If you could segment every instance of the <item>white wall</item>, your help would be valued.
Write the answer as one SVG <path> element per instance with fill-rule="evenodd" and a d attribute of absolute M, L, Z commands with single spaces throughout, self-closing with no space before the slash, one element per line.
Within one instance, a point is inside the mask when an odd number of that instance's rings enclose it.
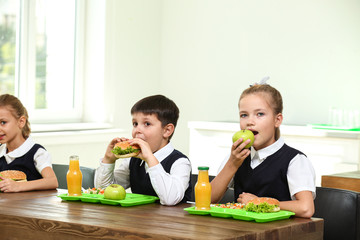
<path fill-rule="evenodd" d="M 131 128 L 129 111 L 132 105 L 141 98 L 156 93 L 164 94 L 174 100 L 180 108 L 180 120 L 173 141 L 177 148 L 188 154 L 189 131 L 186 122 L 193 120 L 224 121 L 238 121 L 237 102 L 240 94 L 244 88 L 266 76 L 271 76 L 269 83 L 281 91 L 284 99 L 284 123 L 289 124 L 328 123 L 328 111 L 331 106 L 360 109 L 359 93 L 360 59 L 360 2 L 354 0 L 306 1 L 280 0 L 272 1 L 260 0 L 254 1 L 224 0 L 178 0 L 160 1 L 138 0 L 132 1 L 112 0 L 107 2 L 105 81 L 106 96 L 117 104 L 110 110 L 116 127 Z"/>
<path fill-rule="evenodd" d="M 39 139 L 41 144 L 48 148 L 54 157 L 54 163 L 67 162 L 69 154 L 77 149 L 86 157 L 86 164 L 92 164 L 102 156 L 109 139 L 121 135 L 130 138 L 131 122 L 130 109 L 137 100 L 153 94 L 163 94 L 174 100 L 180 108 L 180 118 L 173 140 L 174 146 L 188 155 L 189 149 L 189 130 L 187 126 L 188 121 L 238 121 L 237 102 L 242 91 L 250 84 L 260 80 L 263 76 L 271 76 L 269 83 L 281 91 L 284 101 L 284 124 L 303 125 L 310 123 L 327 123 L 329 107 L 334 107 L 354 109 L 360 109 L 359 81 L 360 75 L 360 2 L 353 0 L 323 0 L 311 1 L 277 0 L 273 1 L 261 0 L 249 1 L 235 0 L 86 0 L 86 28 L 84 49 L 86 53 L 84 65 L 85 113 L 84 120 L 96 122 L 105 120 L 124 131 L 107 134 L 89 147 L 90 152 L 84 151 L 84 145 L 78 144 L 51 145 L 46 138 Z"/>
<path fill-rule="evenodd" d="M 114 107 L 107 111 L 113 115 L 112 119 L 115 126 L 123 128 L 131 128 L 131 122 L 130 109 L 135 102 L 148 95 L 161 93 L 160 76 L 161 16 L 161 1 L 145 1 L 141 0 L 127 1 L 110 0 L 106 1 L 107 5 L 106 28 L 106 54 L 105 89 L 106 103 Z"/>
<path fill-rule="evenodd" d="M 50 152 L 52 159 L 52 163 L 61 164 L 69 164 L 69 157 L 72 155 L 78 155 L 81 166 L 85 166 L 93 168 L 98 168 L 100 159 L 104 156 L 106 148 L 110 140 L 116 136 L 121 136 L 125 132 L 120 129 L 104 129 L 102 130 L 88 130 L 76 131 L 54 132 L 33 133 L 32 136 L 36 142 L 42 145 Z"/>

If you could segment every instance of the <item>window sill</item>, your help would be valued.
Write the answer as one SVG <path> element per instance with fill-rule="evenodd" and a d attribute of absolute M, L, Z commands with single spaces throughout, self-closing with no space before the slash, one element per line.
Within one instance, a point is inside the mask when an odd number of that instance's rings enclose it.
<path fill-rule="evenodd" d="M 112 129 L 112 125 L 108 123 L 62 123 L 56 124 L 50 123 L 52 124 L 31 124 L 31 129 L 32 133 L 54 132 L 77 131 L 92 130 Z"/>
<path fill-rule="evenodd" d="M 125 130 L 123 129 L 114 128 L 109 124 L 76 123 L 68 123 L 64 124 L 46 124 L 32 125 L 33 130 L 31 134 L 35 141 L 40 143 L 47 147 L 53 146 L 67 145 L 72 147 L 85 144 L 106 144 L 112 139 L 116 137 L 127 136 L 130 134 Z"/>

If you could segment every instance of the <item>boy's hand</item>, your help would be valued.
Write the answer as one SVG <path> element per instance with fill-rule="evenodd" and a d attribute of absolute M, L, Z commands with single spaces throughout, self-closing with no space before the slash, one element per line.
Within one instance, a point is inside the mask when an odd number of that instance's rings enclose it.
<path fill-rule="evenodd" d="M 131 146 L 132 145 L 137 145 L 139 146 L 141 150 L 139 154 L 138 156 L 137 154 L 137 158 L 139 158 L 147 162 L 148 166 L 151 167 L 156 165 L 160 163 L 159 162 L 155 157 L 148 143 L 143 140 L 139 138 L 133 138 L 135 139 L 128 140 Z"/>
<path fill-rule="evenodd" d="M 244 140 L 241 138 L 234 142 L 231 148 L 231 154 L 229 160 L 230 161 L 231 161 L 235 168 L 238 169 L 242 164 L 244 160 L 248 157 L 251 152 L 250 149 L 245 148 L 246 145 L 252 141 L 249 139 L 248 138 L 245 142 L 241 143 Z"/>
<path fill-rule="evenodd" d="M 129 140 L 128 139 L 123 137 L 121 138 L 114 138 L 109 144 L 106 150 L 104 157 L 102 161 L 104 163 L 115 163 L 115 162 L 117 159 L 112 152 L 113 149 L 116 143 Z"/>
<path fill-rule="evenodd" d="M 0 177 L 3 180 L 0 183 L 0 188 L 1 192 L 20 192 L 21 190 L 21 183 L 10 179 L 6 179 L 2 177 Z"/>

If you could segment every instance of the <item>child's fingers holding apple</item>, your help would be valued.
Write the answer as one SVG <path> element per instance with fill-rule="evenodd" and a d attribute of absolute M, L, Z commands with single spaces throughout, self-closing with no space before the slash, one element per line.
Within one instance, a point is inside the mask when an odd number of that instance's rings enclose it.
<path fill-rule="evenodd" d="M 232 164 L 235 169 L 238 169 L 243 163 L 247 156 L 249 156 L 250 152 L 250 151 L 247 150 L 246 152 L 245 150 L 237 155 L 231 155 L 229 159 L 229 160 Z"/>
<path fill-rule="evenodd" d="M 240 152 L 241 151 L 244 149 L 248 149 L 247 146 L 247 145 L 251 143 L 251 141 L 252 140 L 248 139 L 244 141 L 242 140 L 244 139 L 240 138 L 234 142 L 232 146 L 232 150 L 236 150 Z"/>
<path fill-rule="evenodd" d="M 248 148 L 247 145 L 248 145 L 252 142 L 251 141 L 250 139 L 246 139 L 245 141 L 241 138 L 240 138 L 234 142 L 233 145 L 234 148 L 245 149 L 243 148 Z"/>
<path fill-rule="evenodd" d="M 240 167 L 244 161 L 250 153 L 251 152 L 250 149 L 244 147 L 249 143 L 250 140 L 249 139 L 244 142 L 243 143 L 241 138 L 240 138 L 232 145 L 231 150 L 230 160 L 233 162 L 236 167 Z"/>
<path fill-rule="evenodd" d="M 241 130 L 237 132 L 233 135 L 232 140 L 234 143 L 241 139 L 241 142 L 244 141 L 251 139 L 250 140 L 245 146 L 245 148 L 249 148 L 253 145 L 255 138 L 255 137 L 252 131 L 248 130 L 244 129 L 246 130 Z"/>
<path fill-rule="evenodd" d="M 237 160 L 241 160 L 241 163 L 244 159 L 245 161 L 245 158 L 252 152 L 248 149 L 244 149 L 246 148 L 242 149 L 244 150 L 238 151 L 238 149 L 235 149 L 232 153 L 232 154 Z"/>

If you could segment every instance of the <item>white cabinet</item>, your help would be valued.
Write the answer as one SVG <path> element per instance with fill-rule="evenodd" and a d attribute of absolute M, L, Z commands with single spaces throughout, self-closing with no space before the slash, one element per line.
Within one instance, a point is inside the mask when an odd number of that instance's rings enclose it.
<path fill-rule="evenodd" d="M 325 175 L 350 171 L 356 171 L 359 169 L 360 157 L 360 132 L 335 131 L 314 129 L 306 126 L 291 126 L 281 125 L 281 135 L 287 144 L 303 152 L 312 162 L 316 172 L 316 183 L 319 187 L 321 183 L 321 175 Z M 190 136 L 189 157 L 192 163 L 193 173 L 198 173 L 197 166 L 210 166 L 209 175 L 216 175 L 221 162 L 229 155 L 232 142 L 232 134 L 240 129 L 239 123 L 219 122 L 205 122 L 195 121 L 187 123 L 190 130 Z"/>

